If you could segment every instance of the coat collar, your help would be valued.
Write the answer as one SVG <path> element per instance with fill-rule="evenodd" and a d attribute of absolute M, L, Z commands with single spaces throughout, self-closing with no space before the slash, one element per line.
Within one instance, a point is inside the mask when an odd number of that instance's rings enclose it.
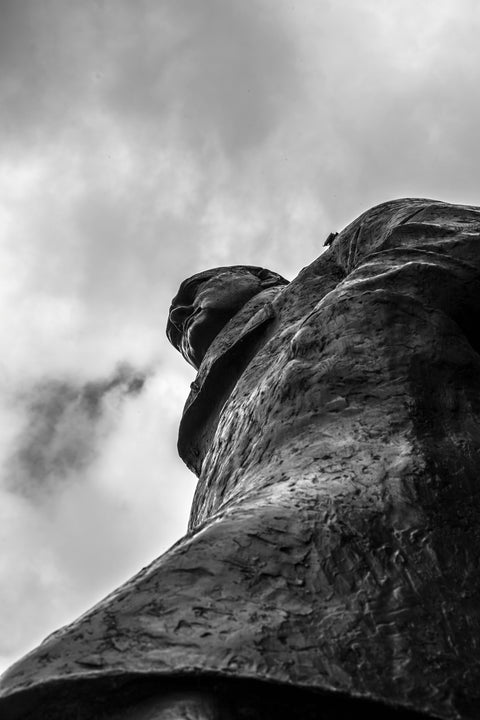
<path fill-rule="evenodd" d="M 191 470 L 199 475 L 203 459 L 212 439 L 217 426 L 221 410 L 236 383 L 264 340 L 268 327 L 276 316 L 271 300 L 278 292 L 278 288 L 272 288 L 261 293 L 247 303 L 227 325 L 212 343 L 200 367 L 197 377 L 191 386 L 191 391 L 187 399 L 179 428 L 178 449 L 180 456 Z"/>

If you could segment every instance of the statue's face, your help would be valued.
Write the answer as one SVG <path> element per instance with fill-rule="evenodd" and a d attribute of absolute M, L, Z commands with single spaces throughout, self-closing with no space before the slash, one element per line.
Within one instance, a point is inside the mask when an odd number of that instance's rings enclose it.
<path fill-rule="evenodd" d="M 248 267 L 234 266 L 229 268 L 219 268 L 196 275 L 182 283 L 179 292 L 172 302 L 167 329 L 169 339 L 191 365 L 198 368 L 213 340 L 233 316 L 252 298 L 267 287 L 277 284 L 287 284 L 285 280 L 274 273 L 258 268 L 252 268 L 255 272 L 250 271 Z"/>

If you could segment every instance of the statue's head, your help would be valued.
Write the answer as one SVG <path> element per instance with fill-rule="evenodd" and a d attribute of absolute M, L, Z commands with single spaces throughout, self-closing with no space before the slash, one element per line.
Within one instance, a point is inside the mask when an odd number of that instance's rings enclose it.
<path fill-rule="evenodd" d="M 175 348 L 179 350 L 187 361 L 194 367 L 198 369 L 209 347 L 216 336 L 246 303 L 265 289 L 280 285 L 285 285 L 289 282 L 278 274 L 269 270 L 254 266 L 230 266 L 215 268 L 196 274 L 182 282 L 177 295 L 173 298 L 169 313 L 167 328 L 167 336 Z"/>

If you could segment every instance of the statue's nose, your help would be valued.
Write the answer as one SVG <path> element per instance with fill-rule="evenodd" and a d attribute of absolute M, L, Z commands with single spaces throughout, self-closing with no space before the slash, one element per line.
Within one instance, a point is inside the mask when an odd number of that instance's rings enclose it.
<path fill-rule="evenodd" d="M 170 320 L 176 328 L 181 332 L 183 324 L 188 317 L 192 314 L 193 310 L 191 305 L 184 306 L 180 305 L 171 310 L 170 315 Z"/>

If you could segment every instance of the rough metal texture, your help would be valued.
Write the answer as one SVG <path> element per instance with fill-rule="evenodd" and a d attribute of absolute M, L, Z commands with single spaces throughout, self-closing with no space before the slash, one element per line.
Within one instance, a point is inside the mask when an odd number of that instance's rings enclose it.
<path fill-rule="evenodd" d="M 479 566 L 480 526 L 480 209 L 406 198 L 371 209 L 339 234 L 325 253 L 279 293 L 276 288 L 251 300 L 215 340 L 202 364 L 182 421 L 179 447 L 188 465 L 201 471 L 188 534 L 168 552 L 70 626 L 55 633 L 3 676 L 0 715 L 8 720 L 44 717 L 36 707 L 80 685 L 98 689 L 121 678 L 209 677 L 262 680 L 321 692 L 323 697 L 364 698 L 446 719 L 480 718 L 480 570 Z"/>

